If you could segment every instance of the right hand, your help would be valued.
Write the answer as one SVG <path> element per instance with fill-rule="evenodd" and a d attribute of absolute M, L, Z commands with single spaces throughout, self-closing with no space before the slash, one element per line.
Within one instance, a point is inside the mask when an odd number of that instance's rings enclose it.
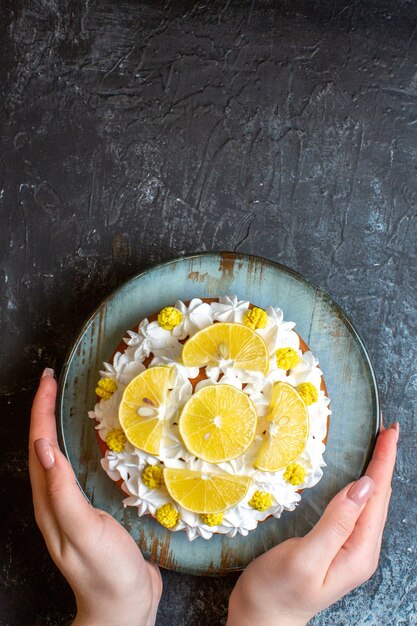
<path fill-rule="evenodd" d="M 387 516 L 391 492 L 391 482 L 395 461 L 399 429 L 396 423 L 379 435 L 372 458 L 364 477 L 346 487 L 333 498 L 315 527 L 303 538 L 290 539 L 275 547 L 253 561 L 240 577 L 230 597 L 227 626 L 303 626 L 318 612 L 327 607 L 372 576 L 377 568 L 383 532 Z"/>
<path fill-rule="evenodd" d="M 57 387 L 52 370 L 47 369 L 42 377 L 32 408 L 30 432 L 29 465 L 36 521 L 42 533 L 52 558 L 73 589 L 77 605 L 77 616 L 74 623 L 78 626 L 150 626 L 155 624 L 156 614 L 162 590 L 161 576 L 157 567 L 145 561 L 133 538 L 113 517 L 89 504 L 78 487 L 72 468 L 58 447 L 54 412 Z"/>

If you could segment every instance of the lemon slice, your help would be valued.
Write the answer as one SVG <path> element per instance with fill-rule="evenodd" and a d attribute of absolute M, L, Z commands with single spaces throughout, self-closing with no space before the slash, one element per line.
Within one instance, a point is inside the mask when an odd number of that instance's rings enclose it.
<path fill-rule="evenodd" d="M 266 429 L 265 438 L 258 456 L 254 464 L 257 469 L 265 471 L 277 471 L 285 467 L 296 459 L 305 449 L 309 430 L 309 422 L 307 409 L 305 403 L 295 389 L 287 383 L 281 382 L 276 382 L 273 388 Z"/>
<path fill-rule="evenodd" d="M 158 454 L 162 435 L 162 423 L 165 413 L 165 406 L 169 381 L 171 373 L 171 368 L 164 366 L 155 366 L 144 371 L 133 379 L 128 385 L 124 391 L 119 408 L 119 421 L 128 441 L 134 446 L 151 454 Z"/>
<path fill-rule="evenodd" d="M 206 474 L 202 472 L 184 469 L 164 468 L 164 475 L 165 484 L 170 495 L 175 501 L 186 509 L 195 513 L 203 514 L 220 513 L 238 504 L 245 496 L 249 488 L 250 478 L 245 476 L 224 474 Z"/>
<path fill-rule="evenodd" d="M 203 387 L 189 399 L 183 408 L 179 422 L 179 430 L 188 451 L 192 454 L 210 463 L 219 463 L 238 457 L 248 449 L 254 438 L 257 424 L 257 414 L 254 404 L 247 394 L 228 384 L 219 384 Z"/>
<path fill-rule="evenodd" d="M 216 323 L 201 330 L 192 336 L 184 345 L 182 356 L 184 367 L 202 367 L 208 365 L 216 365 L 223 361 L 229 361 L 234 367 L 261 372 L 267 374 L 269 367 L 269 355 L 267 345 L 260 335 L 247 326 L 237 323 Z"/>

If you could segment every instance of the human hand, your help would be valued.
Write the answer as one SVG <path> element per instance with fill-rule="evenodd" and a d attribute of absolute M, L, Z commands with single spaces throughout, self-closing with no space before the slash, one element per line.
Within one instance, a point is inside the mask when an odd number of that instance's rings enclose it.
<path fill-rule="evenodd" d="M 57 386 L 52 370 L 46 369 L 43 375 L 32 407 L 29 449 L 29 465 L 36 521 L 42 533 L 52 558 L 73 589 L 77 605 L 77 615 L 74 624 L 78 626 L 149 626 L 154 623 L 162 588 L 161 576 L 157 567 L 145 561 L 133 538 L 113 517 L 89 504 L 78 487 L 72 468 L 58 447 L 55 420 L 55 405 Z"/>
<path fill-rule="evenodd" d="M 303 626 L 316 614 L 371 577 L 377 568 L 383 532 L 386 520 L 391 492 L 391 481 L 395 462 L 399 428 L 397 423 L 379 434 L 373 455 L 365 476 L 341 490 L 329 504 L 316 526 L 303 538 L 290 539 L 275 547 L 253 561 L 240 577 L 230 597 L 227 626 L 247 626 L 255 624 L 262 626 Z"/>

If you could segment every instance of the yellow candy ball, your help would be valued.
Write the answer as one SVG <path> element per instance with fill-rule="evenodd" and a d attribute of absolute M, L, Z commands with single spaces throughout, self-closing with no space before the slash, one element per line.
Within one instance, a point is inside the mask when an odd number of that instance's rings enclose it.
<path fill-rule="evenodd" d="M 300 359 L 296 351 L 292 348 L 288 347 L 284 347 L 277 350 L 276 354 L 276 358 L 277 366 L 281 369 L 288 370 L 294 368 L 298 364 Z"/>
<path fill-rule="evenodd" d="M 200 517 L 203 523 L 209 526 L 216 526 L 222 523 L 223 519 L 223 513 L 214 513 L 212 514 L 200 514 Z"/>
<path fill-rule="evenodd" d="M 305 479 L 306 475 L 306 471 L 304 467 L 297 463 L 293 463 L 288 466 L 285 471 L 283 476 L 286 481 L 293 485 L 298 485 L 303 483 Z"/>
<path fill-rule="evenodd" d="M 255 491 L 251 499 L 248 503 L 251 507 L 259 511 L 264 511 L 270 508 L 272 504 L 272 496 L 269 492 Z"/>
<path fill-rule="evenodd" d="M 166 503 L 159 508 L 156 513 L 156 518 L 159 523 L 167 528 L 172 528 L 178 524 L 180 518 L 179 514 L 176 510 L 171 503 Z"/>
<path fill-rule="evenodd" d="M 105 400 L 108 400 L 118 388 L 117 382 L 113 379 L 109 378 L 103 378 L 98 381 L 97 386 L 95 390 L 96 395 Z"/>
<path fill-rule="evenodd" d="M 119 428 L 115 428 L 110 431 L 106 436 L 106 442 L 109 448 L 110 449 L 115 452 L 121 452 L 124 448 L 127 440 L 125 435 L 123 431 Z"/>
<path fill-rule="evenodd" d="M 318 401 L 318 391 L 316 387 L 312 383 L 306 382 L 298 385 L 297 390 L 299 394 L 303 400 L 306 405 L 309 406 Z"/>
<path fill-rule="evenodd" d="M 247 311 L 244 318 L 244 323 L 248 326 L 254 330 L 261 328 L 265 328 L 267 324 L 268 318 L 267 313 L 261 307 L 255 307 Z"/>
<path fill-rule="evenodd" d="M 147 465 L 142 473 L 142 480 L 145 485 L 151 489 L 155 489 L 161 487 L 164 483 L 163 471 L 163 467 L 159 465 Z"/>
<path fill-rule="evenodd" d="M 158 322 L 160 326 L 166 330 L 171 330 L 181 323 L 183 319 L 183 314 L 179 310 L 174 307 L 165 307 L 159 312 L 158 317 Z"/>

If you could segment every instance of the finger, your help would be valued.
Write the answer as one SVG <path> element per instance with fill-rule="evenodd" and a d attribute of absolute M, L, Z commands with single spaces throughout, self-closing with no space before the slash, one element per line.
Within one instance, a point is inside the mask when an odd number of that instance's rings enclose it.
<path fill-rule="evenodd" d="M 365 556 L 375 550 L 376 545 L 385 525 L 391 492 L 391 482 L 395 464 L 398 434 L 397 429 L 390 427 L 379 435 L 371 461 L 365 474 L 375 481 L 375 492 L 357 522 L 355 531 L 349 539 L 345 547 L 348 551 L 359 552 L 366 548 Z"/>
<path fill-rule="evenodd" d="M 88 502 L 79 488 L 73 471 L 68 461 L 56 445 L 51 444 L 48 440 L 41 438 L 34 441 L 34 449 L 44 473 L 45 485 L 45 493 L 48 510 L 48 514 L 40 517 L 41 521 L 45 517 L 45 524 L 49 524 L 52 515 L 60 532 L 64 533 L 71 542 L 78 545 L 83 539 L 86 529 L 93 528 L 97 521 L 97 515 L 94 509 Z"/>
<path fill-rule="evenodd" d="M 398 429 L 390 427 L 379 435 L 372 459 L 365 474 L 375 481 L 375 492 L 367 503 L 356 524 L 354 530 L 345 543 L 342 550 L 337 554 L 329 570 L 328 575 L 330 579 L 337 579 L 341 585 L 344 579 L 352 588 L 368 579 L 376 569 L 379 557 L 384 526 L 386 522 L 391 494 L 391 482 L 395 461 L 398 433 Z"/>
<path fill-rule="evenodd" d="M 161 573 L 158 566 L 154 563 L 146 562 L 147 568 L 152 581 L 153 603 L 153 607 L 148 619 L 148 624 L 155 624 L 158 607 L 161 598 L 163 586 Z"/>
<path fill-rule="evenodd" d="M 359 528 L 359 519 L 355 528 L 351 535 L 333 560 L 328 570 L 324 581 L 324 585 L 332 589 L 336 580 L 337 589 L 342 593 L 347 593 L 370 578 L 374 573 L 378 565 L 383 533 L 383 527 L 376 533 L 372 528 L 363 526 Z M 383 510 L 383 518 L 384 524 L 387 516 L 389 501 L 389 497 L 387 497 Z M 363 515 L 367 507 L 372 503 L 369 500 L 362 514 Z"/>
<path fill-rule="evenodd" d="M 52 442 L 56 442 L 57 438 L 55 416 L 55 407 L 57 388 L 57 383 L 53 377 L 53 370 L 46 368 L 43 373 L 40 382 L 32 407 L 30 429 L 30 444 L 36 439 L 45 438 Z"/>
<path fill-rule="evenodd" d="M 379 556 L 381 549 L 383 534 L 385 525 L 387 520 L 390 500 L 391 496 L 391 492 L 389 492 L 386 498 L 383 516 L 383 523 L 379 533 L 375 547 L 374 554 L 374 558 L 379 561 Z"/>
<path fill-rule="evenodd" d="M 159 566 L 155 563 L 150 562 L 146 560 L 146 565 L 150 573 L 150 575 L 153 581 L 153 589 L 155 594 L 155 598 L 154 598 L 156 606 L 157 606 L 160 600 L 162 592 L 162 588 L 163 584 L 162 577 Z"/>
<path fill-rule="evenodd" d="M 390 487 L 396 458 L 396 452 L 399 435 L 399 427 L 398 423 L 394 423 L 379 435 L 376 443 L 374 453 L 366 471 L 366 475 L 371 476 L 377 483 L 379 489 L 386 489 Z"/>
<path fill-rule="evenodd" d="M 45 438 L 52 442 L 56 442 L 55 407 L 57 384 L 53 377 L 53 370 L 50 368 L 46 368 L 41 377 L 38 390 L 33 403 L 31 415 L 29 439 L 29 468 L 35 514 L 37 520 L 40 513 L 45 517 L 48 510 L 48 502 L 46 496 L 45 476 L 42 468 L 35 453 L 33 443 L 35 439 Z"/>
<path fill-rule="evenodd" d="M 366 503 L 374 492 L 375 484 L 371 477 L 365 476 L 345 488 L 334 497 L 325 510 L 321 518 L 314 528 L 304 538 L 305 547 L 307 558 L 320 565 L 320 569 L 323 573 L 323 580 L 331 563 L 341 548 L 353 531 L 356 523 Z"/>
<path fill-rule="evenodd" d="M 30 470 L 36 519 L 45 535 L 62 531 L 71 538 L 87 522 L 95 519 L 95 513 L 79 489 L 72 469 L 65 457 L 60 451 L 56 441 L 55 405 L 57 386 L 56 382 L 52 376 L 53 372 L 48 368 L 42 376 L 32 409 L 30 435 Z"/>

